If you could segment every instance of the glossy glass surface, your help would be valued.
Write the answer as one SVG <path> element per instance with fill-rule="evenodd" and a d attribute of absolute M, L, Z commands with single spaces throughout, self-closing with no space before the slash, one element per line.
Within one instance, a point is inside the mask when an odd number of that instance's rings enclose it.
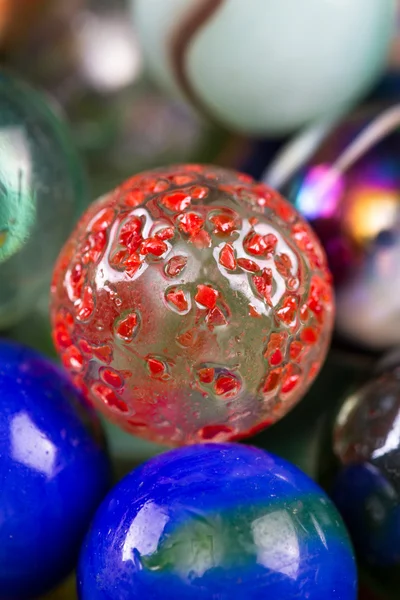
<path fill-rule="evenodd" d="M 19 600 L 36 597 L 59 583 L 74 567 L 80 546 L 94 512 L 109 488 L 110 476 L 100 425 L 94 413 L 86 407 L 83 400 L 62 371 L 34 351 L 2 340 L 0 344 L 0 483 L 0 599 Z"/>
<path fill-rule="evenodd" d="M 274 423 L 298 402 L 318 372 L 329 344 L 333 313 L 330 278 L 318 240 L 296 211 L 272 190 L 239 173 L 211 167 L 185 165 L 147 172 L 132 178 L 90 207 L 61 253 L 54 273 L 51 310 L 55 343 L 65 366 L 72 372 L 76 380 L 104 414 L 130 432 L 168 444 L 230 439 Z"/>
<path fill-rule="evenodd" d="M 196 600 L 216 599 L 255 600 L 275 599 L 284 600 L 354 600 L 356 596 L 356 574 L 352 550 L 346 532 L 334 507 L 318 486 L 291 464 L 262 450 L 234 444 L 208 444 L 172 451 L 151 460 L 129 475 L 113 489 L 98 511 L 82 551 L 78 575 L 80 600 L 125 600 L 133 598 Z"/>
<path fill-rule="evenodd" d="M 170 92 L 183 95 L 201 111 L 232 129 L 255 135 L 286 134 L 323 117 L 341 113 L 365 94 L 384 70 L 394 28 L 395 0 L 285 0 L 274 1 L 256 0 L 149 0 L 130 0 L 133 8 L 133 17 L 149 70 L 157 82 Z"/>
<path fill-rule="evenodd" d="M 400 174 L 398 167 L 398 148 L 400 141 L 400 104 L 388 108 L 371 107 L 358 111 L 339 123 L 323 123 L 308 131 L 293 142 L 281 153 L 265 175 L 264 180 L 277 187 L 310 222 L 322 241 L 334 276 L 337 302 L 337 328 L 342 335 L 354 342 L 376 349 L 382 349 L 400 343 L 400 317 L 398 297 L 400 289 Z"/>
<path fill-rule="evenodd" d="M 339 472 L 333 483 L 332 495 L 347 524 L 362 562 L 375 569 L 378 575 L 386 582 L 394 576 L 400 567 L 400 370 L 398 367 L 384 372 L 346 399 L 339 412 L 334 425 L 333 446 L 335 455 L 339 463 Z"/>
<path fill-rule="evenodd" d="M 4 73 L 0 73 L 0 292 L 0 329 L 10 326 L 31 309 L 49 278 L 55 258 L 87 200 L 83 174 L 65 125 L 53 111 L 46 98 L 17 79 Z"/>

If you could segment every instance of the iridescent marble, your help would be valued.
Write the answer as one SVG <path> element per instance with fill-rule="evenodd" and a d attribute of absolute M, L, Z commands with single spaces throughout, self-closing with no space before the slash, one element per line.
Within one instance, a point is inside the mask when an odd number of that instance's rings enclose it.
<path fill-rule="evenodd" d="M 337 331 L 352 342 L 378 350 L 400 343 L 400 171 L 398 167 L 398 149 L 400 141 L 400 104 L 388 108 L 370 107 L 360 110 L 338 123 L 322 123 L 303 134 L 284 149 L 263 177 L 264 181 L 278 188 L 310 222 L 323 243 L 334 278 L 337 304 Z"/>
<path fill-rule="evenodd" d="M 80 600 L 127 600 L 133 598 L 151 598 L 155 600 L 207 600 L 211 598 L 243 600 L 356 600 L 356 572 L 352 549 L 345 529 L 335 508 L 318 486 L 298 469 L 286 461 L 259 449 L 233 444 L 207 444 L 171 451 L 152 459 L 129 475 L 113 489 L 98 511 L 82 550 L 78 572 L 78 587 Z"/>
<path fill-rule="evenodd" d="M 313 232 L 293 208 L 274 191 L 237 172 L 200 165 L 182 165 L 138 174 L 90 207 L 62 251 L 56 265 L 52 287 L 51 312 L 55 343 L 63 362 L 100 410 L 128 431 L 168 444 L 227 439 L 243 435 L 277 421 L 301 398 L 319 370 L 329 344 L 333 315 L 332 290 L 323 252 Z"/>
<path fill-rule="evenodd" d="M 0 341 L 0 483 L 0 599 L 21 600 L 38 597 L 58 584 L 75 566 L 80 546 L 94 512 L 110 487 L 110 469 L 104 449 L 104 441 L 99 421 L 61 369 L 33 350 L 10 342 Z"/>
<path fill-rule="evenodd" d="M 347 525 L 362 565 L 368 568 L 369 573 L 386 586 L 397 590 L 400 583 L 399 571 L 400 563 L 400 368 L 398 366 L 385 370 L 346 398 L 342 404 L 335 421 L 333 431 L 333 449 L 336 460 L 336 474 L 330 483 L 331 494 Z"/>
<path fill-rule="evenodd" d="M 87 200 L 83 173 L 65 125 L 53 110 L 46 98 L 17 79 L 3 72 L 0 76 L 0 286 L 0 329 L 10 326 L 18 320 L 34 306 L 40 293 L 48 282 L 55 258 Z"/>
<path fill-rule="evenodd" d="M 341 113 L 367 92 L 384 69 L 394 29 L 395 0 L 281 0 L 277 1 L 255 0 L 141 0 L 131 0 L 134 20 L 149 70 L 157 82 L 168 91 L 185 97 L 202 112 L 234 130 L 257 135 L 288 133 L 327 115 Z"/>

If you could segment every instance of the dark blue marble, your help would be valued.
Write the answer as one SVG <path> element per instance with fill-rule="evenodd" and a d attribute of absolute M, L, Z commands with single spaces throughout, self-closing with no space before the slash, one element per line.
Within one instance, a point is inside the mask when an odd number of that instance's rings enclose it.
<path fill-rule="evenodd" d="M 377 467 L 368 463 L 350 465 L 342 468 L 335 481 L 331 494 L 348 527 L 355 546 L 362 557 L 370 566 L 385 567 L 398 567 L 400 558 L 400 502 L 399 491 L 393 483 L 385 477 Z"/>
<path fill-rule="evenodd" d="M 62 371 L 35 351 L 3 340 L 0 345 L 0 600 L 19 600 L 36 596 L 50 589 L 73 569 L 82 541 L 94 512 L 109 488 L 110 472 L 108 460 L 104 451 L 103 437 L 97 417 L 83 404 L 82 399 Z"/>
<path fill-rule="evenodd" d="M 319 487 L 293 465 L 262 450 L 235 444 L 208 444 L 174 450 L 154 458 L 130 474 L 115 487 L 100 507 L 83 547 L 78 573 L 78 587 L 81 600 L 129 600 L 133 599 L 164 600 L 354 600 L 356 596 L 356 572 L 353 553 L 346 531 L 335 508 Z"/>

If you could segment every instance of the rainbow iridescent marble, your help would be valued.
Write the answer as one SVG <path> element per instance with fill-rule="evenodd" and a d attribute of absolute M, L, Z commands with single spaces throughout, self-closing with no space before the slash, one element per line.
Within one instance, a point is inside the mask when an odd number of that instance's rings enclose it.
<path fill-rule="evenodd" d="M 81 600 L 127 600 L 133 598 L 150 598 L 154 600 L 230 600 L 355 600 L 357 578 L 352 549 L 345 529 L 333 505 L 318 486 L 295 466 L 262 450 L 235 444 L 207 444 L 171 451 L 152 459 L 129 475 L 113 489 L 98 511 L 83 547 L 78 574 L 79 596 Z"/>
<path fill-rule="evenodd" d="M 46 97 L 11 75 L 0 73 L 0 283 L 0 329 L 9 327 L 31 310 L 50 278 L 52 268 L 58 252 L 87 201 L 84 176 L 67 129 L 63 122 L 53 110 Z"/>
<path fill-rule="evenodd" d="M 328 484 L 331 494 L 347 525 L 360 560 L 372 575 L 387 586 L 398 587 L 400 583 L 399 571 L 400 561 L 400 368 L 395 366 L 375 377 L 362 387 L 347 397 L 341 406 L 335 421 L 333 431 L 333 447 L 336 463 Z"/>
<path fill-rule="evenodd" d="M 310 222 L 322 241 L 335 282 L 337 305 L 337 328 L 340 334 L 353 342 L 375 349 L 383 349 L 400 343 L 400 171 L 398 167 L 398 150 L 400 142 L 400 104 L 385 109 L 370 107 L 357 112 L 338 123 L 323 123 L 306 132 L 284 149 L 264 176 L 266 182 L 278 188 Z"/>
<path fill-rule="evenodd" d="M 66 367 L 83 390 L 106 416 L 132 433 L 168 444 L 178 444 L 233 439 L 274 423 L 299 401 L 317 374 L 328 348 L 333 319 L 332 291 L 325 258 L 317 238 L 293 207 L 274 191 L 237 172 L 202 165 L 184 165 L 151 171 L 135 176 L 91 206 L 62 251 L 54 272 L 51 309 L 55 344 Z"/>

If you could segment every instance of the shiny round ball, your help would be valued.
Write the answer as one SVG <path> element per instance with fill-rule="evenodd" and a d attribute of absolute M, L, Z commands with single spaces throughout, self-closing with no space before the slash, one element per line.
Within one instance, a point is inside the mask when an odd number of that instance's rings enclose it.
<path fill-rule="evenodd" d="M 323 243 L 334 278 L 337 308 L 336 321 L 338 333 L 357 344 L 380 350 L 400 343 L 399 297 L 400 289 L 400 172 L 397 165 L 400 136 L 400 104 L 387 108 L 369 107 L 358 111 L 340 122 L 322 123 L 303 134 L 284 150 L 265 174 L 265 181 L 278 187 L 312 225 Z"/>
<path fill-rule="evenodd" d="M 332 496 L 348 527 L 360 559 L 372 572 L 379 575 L 379 569 L 384 569 L 383 576 L 386 582 L 394 576 L 399 584 L 398 572 L 400 565 L 400 414 L 400 369 L 395 367 L 377 376 L 345 399 L 336 418 L 333 435 L 333 450 L 338 463 L 337 474 L 332 483 Z"/>
<path fill-rule="evenodd" d="M 168 444 L 177 444 L 230 439 L 275 422 L 301 398 L 319 370 L 328 346 L 333 316 L 330 277 L 320 245 L 311 229 L 288 203 L 271 189 L 259 184 L 246 175 L 209 166 L 185 165 L 150 171 L 133 177 L 90 207 L 65 246 L 56 265 L 52 287 L 51 311 L 55 343 L 63 362 L 99 409 L 129 432 Z"/>
<path fill-rule="evenodd" d="M 0 194 L 0 329 L 11 325 L 32 309 L 40 293 L 49 281 L 52 267 L 60 249 L 86 202 L 86 193 L 83 174 L 79 160 L 75 152 L 66 126 L 52 108 L 45 97 L 11 75 L 0 73 Z"/>
<path fill-rule="evenodd" d="M 151 598 L 155 600 L 206 600 L 210 598 L 244 600 L 337 600 L 354 600 L 356 596 L 356 573 L 352 549 L 345 529 L 334 507 L 319 487 L 297 468 L 284 460 L 259 449 L 233 444 L 206 444 L 175 450 L 154 458 L 129 475 L 113 489 L 98 511 L 83 547 L 78 572 L 78 587 L 80 600 L 127 600 L 131 598 Z"/>
<path fill-rule="evenodd" d="M 0 341 L 0 472 L 1 476 L 0 499 L 0 599 L 19 600 L 36 597 L 54 587 L 74 568 L 82 541 L 94 513 L 108 490 L 110 482 L 109 464 L 105 454 L 101 428 L 94 412 L 85 405 L 83 399 L 60 369 L 33 350 L 5 341 Z"/>
<path fill-rule="evenodd" d="M 336 114 L 357 101 L 371 86 L 384 69 L 394 28 L 394 0 L 354 0 L 350 2 L 325 0 L 282 0 L 278 2 L 261 0 L 168 0 L 132 0 L 134 25 L 139 36 L 150 72 L 166 90 L 184 95 L 201 111 L 232 129 L 252 134 L 285 134 L 326 115 Z"/>

